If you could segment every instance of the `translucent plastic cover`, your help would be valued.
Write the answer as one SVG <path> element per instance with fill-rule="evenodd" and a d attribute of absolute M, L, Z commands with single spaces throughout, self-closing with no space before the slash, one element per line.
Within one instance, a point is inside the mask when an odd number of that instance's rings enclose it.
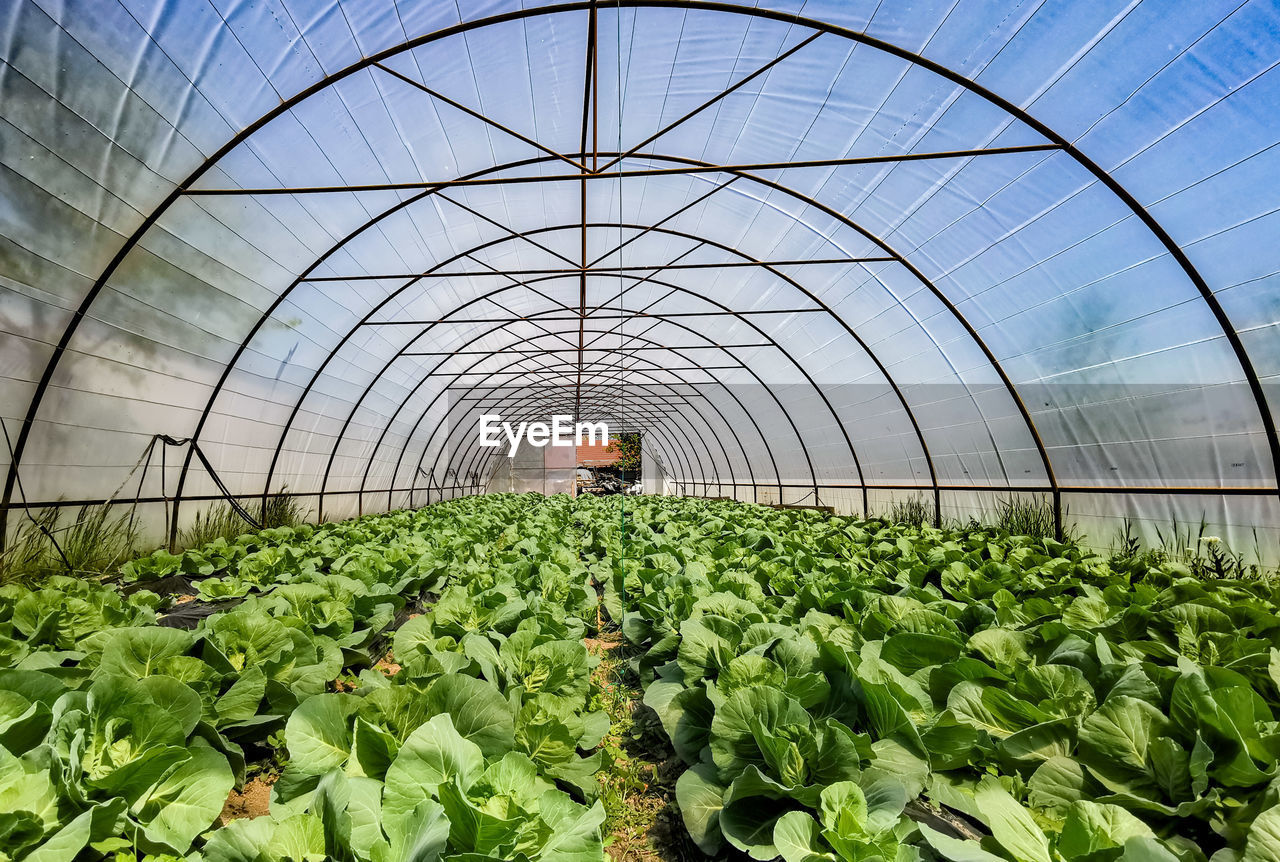
<path fill-rule="evenodd" d="M 329 518 L 487 489 L 504 465 L 476 447 L 475 418 L 487 409 L 519 420 L 561 407 L 644 434 L 645 489 L 876 512 L 904 496 L 922 496 L 945 517 L 965 517 L 1005 494 L 1042 494 L 1098 538 L 1129 514 L 1141 524 L 1193 521 L 1275 551 L 1277 535 L 1280 201 L 1280 12 L 1274 3 L 1132 3 L 572 2 L 557 4 L 151 0 L 15 0 L 0 17 L 0 411 L 6 428 L 4 510 L 108 499 L 178 500 L 181 520 L 224 495 L 298 494 Z"/>

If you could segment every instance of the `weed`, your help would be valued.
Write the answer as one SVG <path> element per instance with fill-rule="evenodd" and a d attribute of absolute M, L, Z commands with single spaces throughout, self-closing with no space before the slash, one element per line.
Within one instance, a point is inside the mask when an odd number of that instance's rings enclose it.
<path fill-rule="evenodd" d="M 933 522 L 933 507 L 921 496 L 914 496 L 906 499 L 894 501 L 891 506 L 887 515 L 888 521 L 918 528 Z"/>
<path fill-rule="evenodd" d="M 1247 562 L 1243 553 L 1234 551 L 1218 536 L 1206 535 L 1207 525 L 1203 516 L 1194 534 L 1190 525 L 1182 526 L 1175 520 L 1167 533 L 1157 525 L 1155 531 L 1161 546 L 1148 552 L 1148 564 L 1155 565 L 1166 561 L 1183 565 L 1197 578 L 1271 578 L 1276 574 L 1264 568 L 1257 559 L 1257 539 L 1255 531 L 1255 562 Z"/>
<path fill-rule="evenodd" d="M 604 654 L 592 677 L 591 709 L 606 711 L 612 727 L 600 746 L 602 766 L 597 774 L 601 801 L 606 813 L 603 829 L 610 858 L 619 862 L 654 862 L 672 857 L 652 847 L 654 827 L 673 804 L 675 775 L 664 775 L 662 762 L 671 760 L 674 754 L 666 743 L 657 716 L 640 703 L 641 692 L 638 679 L 628 666 L 621 644 L 601 639 L 592 650 Z"/>
<path fill-rule="evenodd" d="M 281 493 L 269 496 L 259 507 L 257 514 L 257 519 L 264 529 L 285 526 L 297 526 L 305 521 L 309 512 L 303 508 L 301 498 L 284 493 L 283 488 Z"/>
<path fill-rule="evenodd" d="M 1262 565 L 1256 529 L 1254 535 L 1253 562 L 1248 561 L 1244 553 L 1233 550 L 1221 537 L 1206 535 L 1208 525 L 1203 517 L 1194 531 L 1190 524 L 1183 525 L 1176 520 L 1163 528 L 1157 524 L 1153 526 L 1159 545 L 1148 549 L 1136 534 L 1130 520 L 1125 518 L 1122 529 L 1112 541 L 1110 549 L 1110 561 L 1113 568 L 1123 568 L 1137 572 L 1171 563 L 1184 567 L 1192 576 L 1203 579 L 1274 579 L 1279 573 Z"/>
<path fill-rule="evenodd" d="M 1056 537 L 1055 513 L 1052 501 L 1048 497 L 1011 497 L 997 500 L 993 526 L 1002 532 L 1016 536 L 1025 536 L 1044 539 L 1052 539 Z M 1073 530 L 1065 525 L 1067 510 L 1063 510 L 1064 529 L 1064 538 L 1069 541 L 1073 541 Z"/>
<path fill-rule="evenodd" d="M 1132 521 L 1126 517 L 1123 522 L 1123 528 L 1112 541 L 1110 548 L 1111 559 L 1118 562 L 1126 562 L 1138 559 L 1143 554 L 1143 547 L 1141 541 L 1134 532 Z"/>
<path fill-rule="evenodd" d="M 197 513 L 190 527 L 181 532 L 179 544 L 185 548 L 199 547 L 221 538 L 230 541 L 254 529 L 227 503 L 219 503 L 202 512 Z M 283 493 L 268 497 L 266 502 L 248 506 L 248 510 L 261 524 L 263 529 L 284 526 L 295 526 L 303 522 L 308 514 L 303 508 L 299 498 Z"/>
<path fill-rule="evenodd" d="M 28 517 L 20 525 L 0 557 L 0 584 L 11 583 L 28 583 L 39 579 L 48 569 L 50 553 L 57 560 L 58 554 L 50 538 L 57 527 L 58 513 L 56 509 L 46 509 L 33 514 L 28 512 Z"/>
<path fill-rule="evenodd" d="M 141 528 L 129 503 L 82 505 L 65 524 L 67 509 L 48 508 L 31 513 L 18 527 L 0 557 L 0 583 L 36 583 L 53 574 L 68 574 L 88 578 L 98 578 L 112 574 L 124 563 L 137 554 Z M 205 545 L 220 537 L 231 540 L 253 529 L 228 505 L 223 503 L 197 514 L 191 527 L 181 533 L 181 546 L 187 548 Z M 264 528 L 299 525 L 308 515 L 298 498 L 280 493 L 250 508 Z"/>
<path fill-rule="evenodd" d="M 219 503 L 202 512 L 196 514 L 190 527 L 180 532 L 179 546 L 186 548 L 199 547 L 221 538 L 231 541 L 241 535 L 252 531 L 250 525 L 226 503 Z"/>
<path fill-rule="evenodd" d="M 135 554 L 140 530 L 130 508 L 119 503 L 114 511 L 111 503 L 81 506 L 68 523 L 63 524 L 63 510 L 50 508 L 31 515 L 18 531 L 0 559 L 0 583 L 35 583 L 53 574 L 67 574 L 87 578 L 98 578 L 111 573 Z"/>
<path fill-rule="evenodd" d="M 134 555 L 139 537 L 139 527 L 131 511 L 121 511 L 113 516 L 110 503 L 81 507 L 74 521 L 62 530 L 59 540 L 66 563 L 74 574 L 82 576 L 100 576 L 114 571 Z"/>

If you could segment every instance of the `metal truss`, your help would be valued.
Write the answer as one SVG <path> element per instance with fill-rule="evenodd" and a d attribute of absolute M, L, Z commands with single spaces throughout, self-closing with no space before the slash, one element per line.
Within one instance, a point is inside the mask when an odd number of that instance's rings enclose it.
<path fill-rule="evenodd" d="M 696 292 L 656 278 L 658 275 L 687 269 L 749 267 L 769 273 L 803 294 L 817 306 L 767 312 L 759 309 L 737 310 L 719 306 L 715 312 L 689 313 L 687 317 L 731 317 L 750 325 L 750 317 L 764 313 L 827 313 L 855 340 L 883 373 L 913 426 L 930 473 L 929 485 L 900 486 L 933 490 L 935 514 L 940 512 L 940 492 L 962 486 L 941 486 L 927 443 L 909 403 L 860 333 L 780 269 L 817 263 L 840 263 L 858 267 L 874 262 L 901 266 L 937 299 L 985 356 L 1018 410 L 1041 458 L 1046 484 L 1026 488 L 1051 493 L 1060 532 L 1063 493 L 1280 494 L 1280 438 L 1256 368 L 1214 291 L 1159 221 L 1115 178 L 1064 137 L 1018 106 L 963 74 L 891 42 L 808 17 L 714 0 L 619 0 L 608 5 L 629 9 L 675 7 L 786 23 L 810 32 L 799 42 L 686 114 L 623 152 L 601 152 L 598 135 L 597 0 L 577 1 L 527 8 L 457 24 L 366 57 L 293 95 L 230 138 L 172 190 L 123 243 L 87 292 L 60 337 L 37 383 L 16 438 L 0 505 L 0 547 L 3 547 L 8 510 L 14 507 L 13 492 L 35 421 L 63 358 L 70 352 L 73 339 L 114 273 L 177 201 L 186 196 L 358 193 L 363 191 L 401 190 L 415 193 L 374 216 L 335 243 L 292 281 L 247 333 L 226 364 L 192 432 L 192 440 L 199 437 L 230 374 L 254 338 L 282 303 L 302 283 L 311 281 L 406 280 L 393 296 L 417 284 L 445 278 L 506 277 L 511 283 L 450 310 L 449 316 L 428 321 L 372 321 L 368 316 L 341 338 L 328 358 L 340 352 L 355 332 L 364 326 L 407 325 L 419 328 L 391 362 L 403 356 L 441 356 L 434 372 L 455 356 L 478 355 L 483 357 L 494 353 L 478 348 L 475 352 L 411 350 L 439 326 L 468 323 L 494 326 L 493 332 L 517 326 L 578 320 L 577 344 L 549 330 L 537 340 L 550 336 L 566 341 L 567 349 L 521 350 L 503 347 L 501 353 L 536 358 L 566 352 L 574 353 L 575 398 L 580 413 L 584 376 L 600 363 L 586 354 L 605 350 L 587 341 L 588 323 L 604 319 L 587 306 L 587 277 L 615 277 L 659 284 L 697 296 Z M 994 158 L 1018 153 L 1055 152 L 1065 155 L 1100 183 L 1147 227 L 1193 285 L 1223 333 L 1248 383 L 1269 448 L 1276 480 L 1270 488 L 1127 488 L 1117 486 L 1079 488 L 1060 486 L 1044 443 L 1012 379 L 973 325 L 925 274 L 887 241 L 825 204 L 782 182 L 759 174 L 764 171 L 925 160 Z M 940 77 L 1000 110 L 1043 137 L 1045 143 L 1020 146 L 784 162 L 710 164 L 664 152 L 641 153 L 648 145 L 820 38 L 846 39 L 897 58 Z M 226 156 L 283 113 L 366 68 L 419 89 L 425 95 L 533 147 L 543 155 L 436 181 L 290 188 L 206 188 L 197 185 Z M 881 253 L 863 258 L 762 261 L 729 246 L 718 246 L 732 258 L 723 263 L 680 263 L 678 260 L 653 264 L 600 265 L 619 248 L 592 261 L 587 260 L 587 234 L 595 226 L 587 221 L 587 185 L 593 180 L 707 174 L 729 177 L 688 207 L 738 181 L 774 190 L 813 208 L 871 241 Z M 471 186 L 577 182 L 580 188 L 581 253 L 577 261 L 552 252 L 566 266 L 541 270 L 486 271 L 447 269 L 466 260 L 482 264 L 474 255 L 497 242 L 527 241 L 539 232 L 564 229 L 564 225 L 516 232 L 440 262 L 425 273 L 395 275 L 316 275 L 317 270 L 349 242 L 393 214 L 429 197 L 439 197 L 461 207 L 443 193 L 449 189 Z M 541 16 L 582 15 L 587 19 L 582 111 L 578 153 L 561 153 L 498 122 L 485 114 L 441 94 L 385 64 L 407 50 L 498 24 Z M 575 278 L 580 282 L 577 307 L 552 300 L 562 315 L 465 319 L 451 316 L 516 286 L 530 288 L 538 279 Z M 676 346 L 643 343 L 627 350 L 609 350 L 607 356 L 633 356 L 639 350 L 669 351 L 698 370 L 739 368 L 755 374 L 733 351 L 757 346 L 779 351 L 808 377 L 808 373 L 771 337 L 755 345 Z M 276 446 L 266 484 L 268 489 L 290 426 L 330 359 L 325 359 L 295 403 Z M 707 337 L 674 319 L 677 315 L 622 308 L 622 319 L 651 321 Z M 729 358 L 729 366 L 701 366 L 684 351 L 716 349 Z M 365 396 L 390 365 L 390 363 L 368 385 L 344 423 L 329 456 L 330 469 L 344 435 Z M 175 498 L 173 524 L 176 531 L 178 507 L 185 500 L 205 497 L 183 495 L 191 461 L 189 453 L 183 465 Z M 573 169 L 572 174 L 510 174 L 552 161 Z M 364 472 L 359 492 L 362 501 L 370 467 L 386 435 L 385 427 Z M 660 226 L 679 212 L 649 226 L 637 226 L 642 232 L 673 232 Z M 858 483 L 847 487 L 861 489 L 865 510 L 869 485 L 859 470 Z M 328 468 L 318 493 L 323 502 L 325 495 L 353 493 L 327 489 Z M 686 234 L 696 248 L 715 245 L 710 239 Z M 393 486 L 413 431 L 402 449 L 389 485 Z M 688 484 L 728 485 L 730 482 L 700 483 L 693 478 L 692 464 L 686 465 Z M 416 386 L 387 423 L 388 429 L 418 388 Z M 837 415 L 837 422 L 857 465 L 855 450 Z M 845 487 L 819 483 L 815 472 L 811 486 L 816 496 L 819 487 Z M 981 486 L 977 490 L 1013 490 L 1022 486 Z M 672 454 L 680 450 L 674 438 L 665 440 Z M 778 402 L 804 447 L 792 418 Z M 779 491 L 787 485 L 777 476 Z M 708 296 L 698 298 L 717 306 Z"/>

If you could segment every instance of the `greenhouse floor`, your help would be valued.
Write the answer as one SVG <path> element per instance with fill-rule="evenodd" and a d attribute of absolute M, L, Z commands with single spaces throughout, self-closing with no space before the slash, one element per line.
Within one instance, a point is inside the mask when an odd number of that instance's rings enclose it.
<path fill-rule="evenodd" d="M 0 833 L 7 858 L 243 862 L 272 859 L 431 860 L 864 860 L 1280 860 L 1280 616 L 1272 579 L 1211 577 L 1212 571 L 1131 546 L 1105 558 L 1076 545 L 978 527 L 945 529 L 703 499 L 489 495 L 321 526 L 280 527 L 130 562 L 114 580 L 62 577 L 1 587 Z"/>

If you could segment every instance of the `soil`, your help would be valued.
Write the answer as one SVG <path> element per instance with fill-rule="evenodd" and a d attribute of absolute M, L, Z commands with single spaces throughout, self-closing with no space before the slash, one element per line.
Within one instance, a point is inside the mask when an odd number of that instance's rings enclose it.
<path fill-rule="evenodd" d="M 401 670 L 401 665 L 394 661 L 394 653 L 388 652 L 385 656 L 375 663 L 374 668 L 389 677 L 393 676 Z"/>
<path fill-rule="evenodd" d="M 658 830 L 658 821 L 665 813 L 663 803 L 652 797 L 635 797 L 627 799 L 629 803 L 636 806 L 636 816 L 652 825 L 648 831 L 618 829 L 608 837 L 612 841 L 606 849 L 611 862 L 665 862 L 664 856 L 659 854 L 651 841 L 650 834 Z"/>
<path fill-rule="evenodd" d="M 236 819 L 249 819 L 269 814 L 269 809 L 271 786 L 274 782 L 274 777 L 258 776 L 247 782 L 241 790 L 234 790 L 230 793 L 220 816 L 220 821 L 223 826 Z"/>
<path fill-rule="evenodd" d="M 607 687 L 620 686 L 625 692 L 625 702 L 621 707 L 630 718 L 626 738 L 620 738 L 614 730 L 606 741 L 621 748 L 640 778 L 640 785 L 627 790 L 624 799 L 627 817 L 612 822 L 607 839 L 606 851 L 611 862 L 693 862 L 710 859 L 693 844 L 684 827 L 675 799 L 675 781 L 686 767 L 658 731 L 656 715 L 641 703 L 641 693 L 632 677 L 626 682 L 609 678 L 603 665 L 594 672 L 598 683 Z M 625 655 L 627 645 L 618 630 L 605 630 L 596 638 L 584 638 L 584 644 L 591 653 L 607 659 L 626 661 L 612 652 L 621 649 Z M 611 776 L 601 775 L 601 781 L 609 781 Z"/>
<path fill-rule="evenodd" d="M 584 638 L 583 641 L 589 652 L 596 654 L 609 651 L 623 646 L 623 640 L 615 633 L 603 633 L 603 636 L 599 638 Z"/>

